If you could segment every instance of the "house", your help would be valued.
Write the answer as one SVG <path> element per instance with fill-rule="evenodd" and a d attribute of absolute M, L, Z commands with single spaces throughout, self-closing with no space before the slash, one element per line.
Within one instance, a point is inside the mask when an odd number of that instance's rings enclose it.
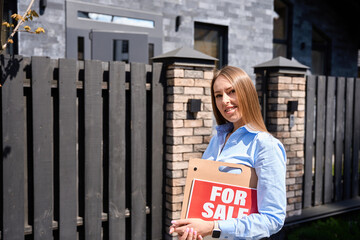
<path fill-rule="evenodd" d="M 38 35 L 19 32 L 15 41 L 6 51 L 25 56 L 48 56 L 54 59 L 63 58 L 83 60 L 94 59 L 105 61 L 113 61 L 151 63 L 154 57 L 186 45 L 218 59 L 217 66 L 220 67 L 227 64 L 242 67 L 254 78 L 254 66 L 278 56 L 299 61 L 303 69 L 309 66 L 309 74 L 322 75 L 345 76 L 341 89 L 345 89 L 345 82 L 358 74 L 358 62 L 360 42 L 358 25 L 356 15 L 360 9 L 360 4 L 350 0 L 344 0 L 340 7 L 336 1 L 277 0 L 271 1 L 255 0 L 193 1 L 187 0 L 141 1 L 110 1 L 40 0 L 32 7 L 40 14 L 40 18 L 28 24 L 32 28 L 39 26 L 45 27 L 46 35 Z M 182 92 L 177 90 L 190 86 L 172 86 L 165 91 L 172 97 L 163 99 L 159 94 L 160 102 L 166 99 L 166 106 L 160 105 L 160 111 L 166 109 L 170 132 L 184 134 L 184 128 L 191 132 L 199 131 L 196 140 L 181 136 L 175 139 L 167 139 L 167 154 L 165 161 L 172 169 L 163 175 L 172 177 L 180 186 L 176 189 L 165 185 L 166 191 L 165 216 L 161 216 L 161 211 L 157 212 L 167 225 L 170 218 L 178 217 L 179 205 L 173 204 L 173 200 L 181 202 L 182 183 L 187 166 L 186 161 L 191 157 L 200 157 L 209 140 L 212 124 L 208 85 L 212 75 L 212 64 L 208 65 L 205 70 L 198 63 L 198 69 L 169 69 L 168 78 L 184 78 L 183 84 L 187 81 L 206 80 L 200 87 L 192 91 Z M 313 175 L 312 162 L 305 164 L 309 169 L 306 178 L 310 180 L 305 195 L 302 184 L 305 146 L 304 142 L 305 116 L 305 79 L 304 70 L 296 80 L 298 85 L 297 99 L 286 99 L 294 103 L 299 103 L 299 110 L 288 111 L 288 102 L 271 99 L 273 104 L 278 104 L 270 110 L 281 111 L 283 137 L 290 149 L 295 140 L 292 158 L 299 158 L 295 161 L 296 166 L 289 170 L 292 180 L 286 184 L 290 189 L 288 199 L 293 208 L 288 209 L 288 216 L 300 215 L 303 205 L 302 197 L 309 197 L 306 207 L 313 212 L 313 207 L 334 201 L 342 202 L 342 197 L 334 196 L 331 183 L 329 202 L 323 201 L 321 182 L 312 194 L 312 177 L 322 179 L 321 173 Z M 108 73 L 110 66 L 105 71 L 98 62 L 80 63 L 75 76 L 71 80 L 78 81 L 77 91 L 83 93 L 84 77 L 108 78 L 109 74 L 82 73 L 96 66 Z M 336 167 L 335 183 L 342 182 L 342 150 L 344 133 L 351 135 L 352 128 L 343 129 L 344 124 L 336 128 L 336 147 L 340 149 L 340 168 Z M 188 118 L 187 100 L 195 96 L 202 99 L 202 119 Z M 24 13 L 29 1 L 16 1 L 4 0 L 4 17 L 9 16 L 15 12 Z M 345 109 L 344 101 L 350 94 L 343 94 L 336 113 L 345 123 L 345 116 L 352 121 L 351 115 L 360 116 Z M 322 85 L 322 97 L 313 97 L 318 105 L 316 110 L 323 109 L 316 115 L 324 117 L 324 104 L 318 104 L 321 100 L 325 100 L 325 85 Z M 294 139 L 288 138 L 290 130 L 289 123 L 291 117 L 300 126 Z M 40 70 L 44 65 L 50 70 L 50 62 L 44 63 L 35 57 L 34 69 Z M 358 146 L 359 127 L 354 120 L 354 145 Z M 354 192 L 358 200 L 352 205 L 347 204 L 346 210 L 359 206 L 358 192 Z M 172 160 L 185 155 L 183 164 L 173 164 Z M 60 70 L 56 72 L 51 64 L 54 73 L 48 74 L 57 81 Z M 324 142 L 324 134 L 316 138 L 317 146 Z M 147 94 L 139 94 L 130 101 L 141 100 Z M 31 93 L 26 89 L 27 98 L 31 98 L 41 91 Z M 42 102 L 50 104 L 48 100 L 37 101 L 26 101 L 26 104 Z M 307 142 L 311 147 L 315 144 L 312 135 Z M 354 80 L 351 85 L 346 83 L 346 88 L 353 92 Z M 24 76 L 28 77 L 30 71 L 41 72 L 27 68 Z M 127 69 L 122 64 L 124 76 L 129 76 Z M 85 94 L 77 94 L 81 104 Z M 102 91 L 108 91 L 106 79 Z M 130 120 L 127 120 L 127 132 L 131 128 Z M 327 125 L 320 121 L 315 125 L 322 127 Z M 22 88 L 18 93 L 23 104 Z M 159 120 L 157 129 L 161 129 L 163 122 Z M 344 155 L 352 154 L 348 146 Z M 352 171 L 358 184 L 357 171 Z M 144 208 L 146 212 L 154 213 L 153 209 Z M 97 165 L 96 169 L 101 168 L 101 162 L 97 161 Z M 334 146 L 331 135 L 331 142 L 327 146 Z M 310 160 L 316 154 L 310 152 Z M 32 87 L 28 78 L 27 87 Z M 57 88 L 57 83 L 48 87 Z M 181 116 L 180 121 L 172 116 Z M 144 65 L 133 65 L 138 69 Z M 142 90 L 147 91 L 148 87 L 143 86 Z M 311 195 L 317 195 L 314 202 Z M 57 90 L 52 90 L 53 98 Z M 100 130 L 94 127 L 88 128 L 92 130 Z M 132 89 L 127 85 L 126 92 Z M 279 117 L 277 112 L 271 116 Z M 11 124 L 11 120 L 2 123 Z M 48 106 L 50 113 L 53 106 Z M 313 105 L 310 113 L 315 111 Z M 294 87 L 290 83 L 286 87 Z M 338 193 L 342 195 L 340 186 Z M 281 78 L 281 73 L 275 76 Z M 314 120 L 308 126 L 314 125 Z M 101 123 L 94 125 L 102 127 Z M 84 223 L 77 220 L 79 225 Z M 333 177 L 331 170 L 329 176 Z M 336 101 L 332 98 L 331 103 Z"/>
<path fill-rule="evenodd" d="M 112 1 L 98 0 L 89 1 L 73 0 L 53 0 L 43 1 L 35 1 L 33 9 L 40 13 L 40 18 L 28 25 L 33 26 L 42 25 L 46 30 L 46 35 L 40 36 L 19 32 L 18 43 L 13 46 L 14 52 L 24 56 L 41 55 L 58 58 L 92 59 L 149 62 L 152 57 L 175 49 L 182 46 L 189 46 L 219 59 L 218 66 L 229 64 L 241 67 L 250 74 L 253 74 L 253 66 L 277 56 L 297 59 L 301 63 L 310 67 L 310 73 L 341 76 L 356 76 L 358 69 L 357 59 L 360 42 L 357 14 L 360 10 L 360 5 L 357 1 L 346 0 L 340 4 L 335 0 L 310 2 L 305 0 L 243 1 L 228 0 L 224 1 L 202 0 L 204 1 L 184 0 L 125 1 L 117 0 Z M 29 2 L 4 0 L 5 16 L 14 12 L 24 12 Z"/>

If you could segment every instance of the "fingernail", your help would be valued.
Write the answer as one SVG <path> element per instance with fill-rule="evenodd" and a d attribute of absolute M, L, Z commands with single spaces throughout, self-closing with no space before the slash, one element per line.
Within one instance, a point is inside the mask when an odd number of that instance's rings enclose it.
<path fill-rule="evenodd" d="M 188 229 L 187 227 L 186 232 L 189 232 L 189 228 Z"/>
<path fill-rule="evenodd" d="M 195 229 L 191 228 L 191 232 L 195 231 L 193 230 Z"/>
<path fill-rule="evenodd" d="M 197 231 L 194 231 L 194 235 L 197 235 Z"/>
<path fill-rule="evenodd" d="M 201 235 L 198 236 L 200 237 L 198 238 L 203 239 Z"/>
<path fill-rule="evenodd" d="M 177 222 L 174 220 L 172 220 L 171 223 L 174 224 Z"/>

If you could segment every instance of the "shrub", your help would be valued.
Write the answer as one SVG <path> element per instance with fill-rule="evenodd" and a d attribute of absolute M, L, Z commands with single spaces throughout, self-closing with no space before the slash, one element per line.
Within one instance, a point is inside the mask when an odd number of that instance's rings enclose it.
<path fill-rule="evenodd" d="M 341 216 L 332 217 L 322 220 L 318 220 L 309 224 L 303 225 L 287 234 L 287 239 L 290 240 L 336 240 L 343 240 L 360 239 L 360 216 L 359 212 L 355 213 L 349 214 Z"/>

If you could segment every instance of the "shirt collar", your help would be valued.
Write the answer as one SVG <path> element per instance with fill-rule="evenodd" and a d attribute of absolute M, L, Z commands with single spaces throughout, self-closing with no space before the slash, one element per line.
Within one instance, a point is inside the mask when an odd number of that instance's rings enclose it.
<path fill-rule="evenodd" d="M 233 127 L 233 123 L 229 122 L 221 125 L 217 125 L 216 128 L 217 132 L 227 133 L 231 131 L 232 131 Z M 245 131 L 256 134 L 257 133 L 261 131 L 256 130 L 252 130 L 250 125 L 248 124 L 245 125 L 236 130 L 236 132 L 241 132 Z"/>

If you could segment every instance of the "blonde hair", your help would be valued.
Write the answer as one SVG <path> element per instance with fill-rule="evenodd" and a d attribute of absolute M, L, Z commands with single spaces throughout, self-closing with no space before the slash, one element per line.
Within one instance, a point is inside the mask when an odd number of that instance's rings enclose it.
<path fill-rule="evenodd" d="M 215 72 L 211 84 L 211 98 L 214 116 L 218 125 L 224 124 L 228 122 L 221 114 L 216 106 L 216 102 L 214 92 L 214 84 L 216 80 L 219 76 L 225 77 L 232 85 L 235 91 L 238 101 L 238 105 L 242 115 L 242 121 L 249 126 L 252 130 L 268 132 L 264 123 L 261 113 L 260 106 L 257 93 L 254 85 L 247 73 L 241 69 L 236 67 L 230 66 L 226 66 L 221 69 Z"/>

